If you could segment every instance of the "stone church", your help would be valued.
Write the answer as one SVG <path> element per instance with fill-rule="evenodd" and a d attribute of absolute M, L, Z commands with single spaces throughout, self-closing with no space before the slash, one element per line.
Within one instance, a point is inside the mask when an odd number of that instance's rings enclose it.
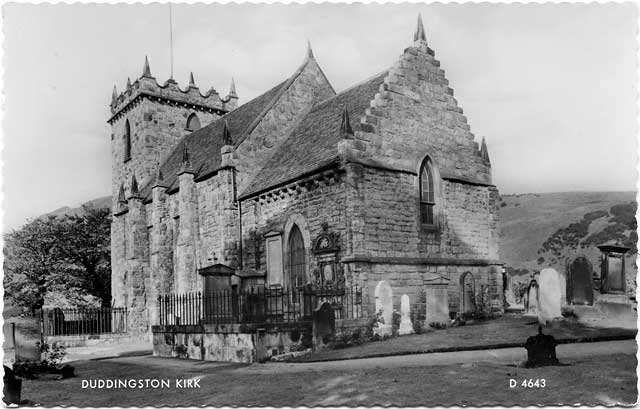
<path fill-rule="evenodd" d="M 406 294 L 413 304 L 425 288 L 434 285 L 445 287 L 450 315 L 471 311 L 482 288 L 495 312 L 503 309 L 502 265 L 498 259 L 497 205 L 498 191 L 492 182 L 489 155 L 484 139 L 478 143 L 428 42 L 420 17 L 413 41 L 387 69 L 337 94 L 309 47 L 301 65 L 283 81 L 252 100 L 239 105 L 233 80 L 228 95 L 223 97 L 213 88 L 203 94 L 192 78 L 184 91 L 172 78 L 160 85 L 153 76 L 147 59 L 141 77 L 127 84 L 123 94 L 114 90 L 111 104 L 112 190 L 113 203 L 112 242 L 112 305 L 130 308 L 130 330 L 144 332 L 157 322 L 157 295 L 259 286 L 293 288 L 310 284 L 337 284 L 362 287 L 367 313 L 372 314 L 381 281 L 392 289 L 394 309 L 400 309 L 400 295 Z"/>

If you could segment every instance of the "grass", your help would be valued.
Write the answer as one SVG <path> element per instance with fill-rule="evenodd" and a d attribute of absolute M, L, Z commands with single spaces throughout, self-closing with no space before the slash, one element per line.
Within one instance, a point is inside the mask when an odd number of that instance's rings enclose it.
<path fill-rule="evenodd" d="M 537 334 L 537 318 L 509 314 L 494 319 L 441 330 L 434 330 L 426 333 L 404 336 L 342 349 L 320 351 L 298 357 L 294 361 L 302 362 L 336 360 L 391 355 L 396 355 L 469 349 L 485 349 L 489 346 L 497 347 L 512 346 L 516 344 L 524 344 L 527 338 Z M 612 338 L 635 338 L 636 330 L 617 328 L 595 328 L 586 326 L 574 320 L 565 319 L 553 322 L 543 329 L 543 333 L 553 335 L 559 342 L 580 339 L 591 340 L 597 338 L 607 337 Z"/>
<path fill-rule="evenodd" d="M 385 405 L 404 406 L 495 405 L 512 406 L 576 404 L 591 405 L 633 404 L 636 399 L 636 356 L 619 353 L 600 357 L 596 356 L 580 359 L 563 360 L 564 366 L 527 369 L 497 362 L 487 362 L 414 367 L 376 366 L 338 370 L 321 363 L 316 368 L 297 371 L 280 370 L 284 365 L 300 367 L 294 364 L 256 364 L 252 365 L 230 364 L 148 357 L 124 358 L 101 361 L 82 361 L 75 364 L 78 377 L 59 381 L 45 380 L 24 381 L 23 396 L 31 405 L 40 404 L 48 406 L 68 405 L 81 407 L 122 406 L 193 406 L 197 405 L 226 406 L 364 406 Z M 82 389 L 82 379 L 123 379 L 163 378 L 173 380 L 177 378 L 199 379 L 200 388 L 177 390 L 174 386 L 164 389 Z M 509 388 L 509 379 L 545 379 L 545 388 Z"/>

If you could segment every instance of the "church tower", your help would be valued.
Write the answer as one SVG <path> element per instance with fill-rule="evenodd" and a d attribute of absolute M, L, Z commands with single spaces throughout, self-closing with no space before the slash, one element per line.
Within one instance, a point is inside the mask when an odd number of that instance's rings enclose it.
<path fill-rule="evenodd" d="M 111 125 L 112 185 L 113 208 L 116 212 L 118 192 L 122 186 L 128 196 L 131 192 L 130 182 L 134 173 L 140 188 L 146 185 L 155 175 L 155 169 L 183 136 L 208 124 L 228 112 L 236 108 L 238 99 L 232 79 L 227 97 L 221 97 L 212 86 L 204 95 L 197 87 L 192 72 L 187 86 L 183 91 L 172 77 L 161 86 L 152 75 L 148 59 L 145 57 L 142 75 L 132 83 L 128 78 L 124 92 L 118 93 L 114 85 L 110 107 L 111 115 L 107 122 Z"/>
<path fill-rule="evenodd" d="M 161 185 L 159 165 L 185 135 L 196 131 L 236 108 L 238 99 L 232 79 L 228 95 L 222 98 L 212 86 L 204 95 L 199 89 L 192 73 L 185 89 L 181 89 L 172 77 L 161 86 L 152 75 L 148 59 L 145 57 L 142 75 L 133 82 L 127 79 L 125 91 L 119 94 L 114 86 L 110 107 L 111 115 L 107 122 L 111 125 L 112 201 L 113 218 L 111 227 L 112 291 L 112 306 L 129 308 L 129 326 L 143 332 L 148 329 L 149 317 L 147 298 L 156 296 L 151 283 L 152 274 L 150 262 L 156 254 L 150 251 L 149 220 L 159 219 L 158 211 L 147 210 L 143 188 L 151 182 L 155 188 Z M 161 200 L 156 200 L 157 209 Z"/>

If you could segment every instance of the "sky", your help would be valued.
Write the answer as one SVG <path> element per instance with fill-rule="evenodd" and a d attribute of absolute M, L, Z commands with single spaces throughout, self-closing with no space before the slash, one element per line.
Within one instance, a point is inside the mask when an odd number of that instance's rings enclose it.
<path fill-rule="evenodd" d="M 338 92 L 393 65 L 412 40 L 418 13 L 422 15 L 429 45 L 433 48 L 478 141 L 486 137 L 493 170 L 493 180 L 502 194 L 572 191 L 626 191 L 636 190 L 637 138 L 637 12 L 635 4 L 418 4 L 364 5 L 315 4 L 297 5 L 173 5 L 174 77 L 184 89 L 191 71 L 202 92 L 213 86 L 225 96 L 234 77 L 241 105 L 290 76 L 303 61 L 309 39 L 318 63 Z M 155 3 L 150 5 L 72 4 L 5 4 L 2 9 L 4 41 L 3 66 L 4 113 L 2 127 L 3 230 L 18 228 L 29 219 L 64 206 L 73 206 L 111 193 L 109 106 L 113 84 L 122 92 L 127 79 L 140 77 L 145 55 L 149 58 L 152 73 L 162 84 L 170 75 L 169 5 Z"/>

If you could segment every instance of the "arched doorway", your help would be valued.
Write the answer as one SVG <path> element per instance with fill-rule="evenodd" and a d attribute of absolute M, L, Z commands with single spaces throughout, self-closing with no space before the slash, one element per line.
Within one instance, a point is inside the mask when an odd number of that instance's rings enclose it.
<path fill-rule="evenodd" d="M 462 314 L 470 314 L 476 312 L 475 289 L 475 280 L 471 272 L 465 272 L 461 277 L 460 281 L 461 291 L 461 301 L 460 310 Z"/>
<path fill-rule="evenodd" d="M 568 303 L 576 305 L 593 305 L 593 299 L 594 299 L 592 278 L 593 274 L 593 269 L 589 260 L 583 256 L 578 256 L 568 264 L 567 273 L 567 299 Z"/>

